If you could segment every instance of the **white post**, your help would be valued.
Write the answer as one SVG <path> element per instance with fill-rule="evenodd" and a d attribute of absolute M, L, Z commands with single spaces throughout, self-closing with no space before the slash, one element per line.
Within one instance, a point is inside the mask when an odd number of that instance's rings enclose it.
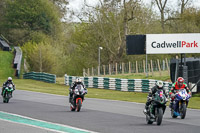
<path fill-rule="evenodd" d="M 146 55 L 146 77 L 148 77 L 148 70 L 147 63 L 148 65 L 147 57 L 147 53 Z"/>
<path fill-rule="evenodd" d="M 98 75 L 100 75 L 100 50 L 104 49 L 102 48 L 104 47 L 99 47 L 98 50 L 98 54 L 99 52 L 98 57 L 98 65 L 99 63 L 98 69 L 99 67 L 98 71 Z"/>

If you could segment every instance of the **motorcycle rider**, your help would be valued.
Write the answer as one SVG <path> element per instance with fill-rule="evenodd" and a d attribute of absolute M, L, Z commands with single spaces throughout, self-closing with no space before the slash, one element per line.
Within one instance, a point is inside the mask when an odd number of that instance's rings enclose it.
<path fill-rule="evenodd" d="M 13 90 L 15 90 L 15 86 L 13 82 L 12 81 L 12 77 L 8 77 L 8 80 L 7 81 L 3 83 L 3 86 L 1 94 L 3 96 L 4 89 L 5 89 L 8 84 L 12 84 L 13 86 Z M 11 93 L 11 95 L 12 95 L 12 94 Z"/>
<path fill-rule="evenodd" d="M 178 77 L 177 81 L 172 85 L 172 88 L 169 92 L 170 98 L 171 96 L 170 101 L 170 109 L 172 107 L 173 101 L 174 101 L 176 92 L 181 89 L 186 89 L 187 92 L 190 96 L 191 94 L 191 92 L 189 88 L 188 88 L 186 83 L 184 83 L 184 78 L 182 77 Z M 175 101 L 175 106 L 174 113 L 177 117 L 178 116 L 180 115 L 178 111 L 178 108 L 179 104 L 178 106 L 179 101 Z M 186 101 L 186 106 L 187 106 L 189 101 Z"/>
<path fill-rule="evenodd" d="M 83 86 L 83 87 L 86 92 L 87 95 L 87 88 L 86 90 L 85 86 L 80 78 L 77 78 L 73 83 L 69 90 L 69 103 L 72 99 L 72 98 L 74 91 L 75 87 L 79 84 Z"/>
<path fill-rule="evenodd" d="M 149 110 L 149 105 L 150 105 L 152 101 L 152 97 L 157 91 L 158 90 L 163 90 L 163 94 L 167 97 L 165 98 L 168 98 L 168 96 L 165 89 L 162 87 L 164 86 L 163 81 L 157 81 L 155 86 L 152 88 L 151 89 L 147 97 L 147 101 L 145 107 L 144 112 L 146 115 L 148 108 Z M 154 115 L 152 114 L 150 114 L 153 119 L 154 117 Z"/>

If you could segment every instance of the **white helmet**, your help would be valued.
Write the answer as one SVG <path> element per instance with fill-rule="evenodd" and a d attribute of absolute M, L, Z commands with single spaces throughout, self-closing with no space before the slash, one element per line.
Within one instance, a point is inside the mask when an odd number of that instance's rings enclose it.
<path fill-rule="evenodd" d="M 158 88 L 162 88 L 164 84 L 163 85 L 163 81 L 158 81 L 157 80 L 156 85 Z"/>
<path fill-rule="evenodd" d="M 12 81 L 12 77 L 8 77 L 8 81 Z"/>
<path fill-rule="evenodd" d="M 80 78 L 77 78 L 76 81 L 76 83 L 80 84 L 82 81 Z"/>

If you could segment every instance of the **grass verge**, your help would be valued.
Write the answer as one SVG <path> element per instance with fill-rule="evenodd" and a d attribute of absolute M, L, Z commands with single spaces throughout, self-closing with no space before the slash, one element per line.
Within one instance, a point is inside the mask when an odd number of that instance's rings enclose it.
<path fill-rule="evenodd" d="M 12 67 L 12 63 L 14 55 L 10 52 L 6 51 L 1 51 L 0 49 L 0 79 L 4 79 L 8 77 L 13 77 L 14 73 L 14 69 Z"/>
<path fill-rule="evenodd" d="M 116 100 L 134 102 L 145 103 L 146 101 L 147 93 L 133 92 L 124 92 L 111 90 L 101 89 L 88 88 L 88 94 L 85 96 L 88 98 L 108 99 L 112 100 Z M 14 79 L 14 82 L 16 86 L 16 89 L 23 90 L 25 90 L 39 92 L 52 94 L 63 95 L 67 96 L 69 92 L 68 91 L 69 86 L 67 86 L 59 84 L 54 84 L 46 83 L 39 81 L 32 80 L 26 79 Z M 200 98 L 200 97 L 193 97 L 190 99 L 189 108 L 200 109 L 200 104 L 199 106 Z M 0 81 L 1 83 L 1 79 Z"/>

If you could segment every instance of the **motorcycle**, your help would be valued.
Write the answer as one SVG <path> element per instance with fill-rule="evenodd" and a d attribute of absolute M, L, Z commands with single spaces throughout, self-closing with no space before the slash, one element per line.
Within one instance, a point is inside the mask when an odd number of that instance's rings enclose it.
<path fill-rule="evenodd" d="M 13 86 L 12 84 L 8 84 L 5 88 L 3 92 L 3 96 L 2 94 L 3 98 L 3 103 L 8 103 L 10 99 L 11 97 L 12 99 L 12 92 L 14 91 Z"/>
<path fill-rule="evenodd" d="M 82 85 L 77 85 L 74 90 L 73 94 L 72 99 L 70 102 L 70 107 L 71 111 L 75 111 L 75 109 L 78 113 L 81 109 L 83 100 L 84 100 L 84 95 L 87 94 L 87 90 L 84 89 Z"/>
<path fill-rule="evenodd" d="M 186 111 L 188 102 L 189 102 L 189 98 L 191 97 L 187 92 L 185 89 L 180 89 L 180 91 L 179 89 L 175 95 L 175 99 L 173 101 L 171 109 L 171 114 L 172 118 L 177 118 L 178 116 L 176 115 L 174 109 L 175 111 L 175 101 L 176 101 L 180 102 L 178 104 L 179 108 L 178 106 L 178 111 L 180 114 L 181 119 L 184 119 L 186 115 Z"/>
<path fill-rule="evenodd" d="M 153 124 L 151 123 L 156 122 L 158 126 L 159 125 L 162 123 L 162 119 L 166 108 L 166 104 L 168 100 L 167 99 L 165 95 L 163 94 L 163 90 L 159 90 L 153 95 L 151 103 L 149 106 L 149 108 L 148 108 L 146 113 L 144 112 L 146 116 L 146 120 L 147 124 Z"/>

